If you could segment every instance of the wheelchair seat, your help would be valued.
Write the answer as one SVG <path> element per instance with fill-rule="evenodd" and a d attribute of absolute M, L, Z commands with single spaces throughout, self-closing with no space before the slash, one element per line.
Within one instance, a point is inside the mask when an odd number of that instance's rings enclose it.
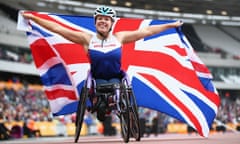
<path fill-rule="evenodd" d="M 120 86 L 120 84 L 116 83 L 108 83 L 104 84 L 100 84 L 96 86 L 96 90 L 98 94 L 98 92 L 103 93 L 111 93 L 115 91 L 115 89 L 119 88 Z"/>

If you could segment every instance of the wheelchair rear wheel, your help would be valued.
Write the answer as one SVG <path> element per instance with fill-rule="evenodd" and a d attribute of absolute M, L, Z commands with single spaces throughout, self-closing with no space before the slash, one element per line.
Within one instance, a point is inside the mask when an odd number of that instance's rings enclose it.
<path fill-rule="evenodd" d="M 82 126 L 83 121 L 86 108 L 86 102 L 88 95 L 88 88 L 84 87 L 81 92 L 80 96 L 80 100 L 78 106 L 76 117 L 76 123 L 75 138 L 75 143 L 77 143 L 79 138 Z"/>
<path fill-rule="evenodd" d="M 130 132 L 130 126 L 129 111 L 129 102 L 128 95 L 126 91 L 124 91 L 120 96 L 120 118 L 121 132 L 124 142 L 127 143 L 129 142 Z"/>

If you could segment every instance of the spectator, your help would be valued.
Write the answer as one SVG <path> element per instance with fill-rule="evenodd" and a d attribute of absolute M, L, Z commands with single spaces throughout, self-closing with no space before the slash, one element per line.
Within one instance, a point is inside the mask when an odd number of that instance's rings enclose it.
<path fill-rule="evenodd" d="M 5 121 L 4 120 L 3 114 L 1 112 L 0 114 L 0 140 L 7 140 L 11 138 L 10 134 L 10 130 L 8 130 L 4 124 Z"/>
<path fill-rule="evenodd" d="M 87 126 L 88 132 L 89 135 L 90 133 L 90 127 L 93 123 L 93 119 L 92 118 L 91 113 L 87 112 L 84 117 L 84 121 Z"/>
<path fill-rule="evenodd" d="M 41 136 L 40 130 L 35 130 L 33 126 L 34 126 L 34 121 L 28 120 L 27 122 L 25 121 L 23 125 L 23 131 L 24 135 L 26 135 L 28 137 L 36 137 Z"/>
<path fill-rule="evenodd" d="M 103 134 L 104 132 L 104 136 L 111 136 L 116 135 L 116 131 L 115 127 L 112 126 L 112 116 L 111 115 L 107 115 L 105 120 L 103 122 L 104 130 Z"/>
<path fill-rule="evenodd" d="M 152 132 L 156 137 L 158 134 L 159 124 L 159 120 L 158 116 L 155 116 L 152 120 Z"/>

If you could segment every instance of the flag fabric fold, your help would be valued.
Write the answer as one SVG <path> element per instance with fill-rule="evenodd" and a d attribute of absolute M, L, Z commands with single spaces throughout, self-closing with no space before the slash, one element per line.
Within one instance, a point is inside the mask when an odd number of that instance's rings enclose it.
<path fill-rule="evenodd" d="M 122 68 L 129 75 L 137 102 L 138 106 L 145 107 L 165 113 L 195 128 L 201 136 L 207 137 L 211 126 L 216 116 L 220 100 L 212 81 L 212 77 L 208 69 L 196 54 L 193 48 L 179 28 L 172 28 L 153 36 L 147 37 L 136 42 L 123 45 L 122 54 Z M 32 21 L 28 21 L 22 18 L 18 18 L 18 28 L 27 31 L 27 36 L 35 64 L 38 70 L 45 89 L 46 94 L 49 101 L 52 112 L 54 116 L 68 114 L 76 112 L 76 108 L 79 95 L 88 71 L 90 67 L 88 58 L 81 45 L 77 45 L 46 29 L 38 25 Z M 50 21 L 54 21 L 67 28 L 77 31 L 84 31 L 94 35 L 95 32 L 94 21 L 92 17 L 65 15 L 33 12 L 34 15 L 41 17 Z M 172 21 L 118 18 L 113 27 L 113 33 L 124 30 L 133 30 L 152 25 L 167 23 Z"/>

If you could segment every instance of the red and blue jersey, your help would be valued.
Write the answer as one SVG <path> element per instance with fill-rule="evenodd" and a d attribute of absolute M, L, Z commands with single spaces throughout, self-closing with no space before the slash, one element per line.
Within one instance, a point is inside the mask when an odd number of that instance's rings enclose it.
<path fill-rule="evenodd" d="M 101 40 L 95 35 L 94 35 L 91 40 L 89 45 L 89 49 L 88 51 L 90 60 L 91 68 L 91 72 L 94 78 L 108 80 L 112 78 L 116 78 L 119 77 L 121 70 L 121 44 L 116 38 L 114 35 L 110 35 L 107 39 Z"/>

